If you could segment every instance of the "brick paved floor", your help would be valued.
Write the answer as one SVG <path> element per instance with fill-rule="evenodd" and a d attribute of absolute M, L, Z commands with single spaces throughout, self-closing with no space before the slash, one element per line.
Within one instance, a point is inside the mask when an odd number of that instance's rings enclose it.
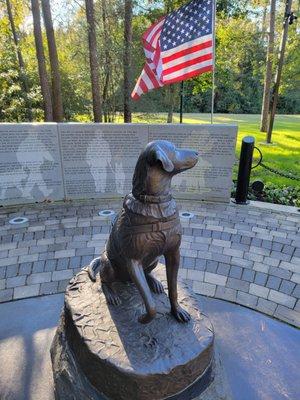
<path fill-rule="evenodd" d="M 179 208 L 195 213 L 192 219 L 182 221 L 184 232 L 181 248 L 181 276 L 189 282 L 197 293 L 238 303 L 273 316 L 300 328 L 300 214 L 288 208 L 266 205 L 244 206 L 178 201 Z M 48 204 L 0 209 L 0 303 L 30 297 L 63 292 L 71 277 L 83 266 L 102 251 L 110 229 L 110 220 L 98 216 L 98 210 L 108 208 L 119 210 L 122 201 L 99 201 L 63 204 Z M 18 216 L 26 216 L 30 222 L 20 227 L 9 225 L 9 219 Z"/>

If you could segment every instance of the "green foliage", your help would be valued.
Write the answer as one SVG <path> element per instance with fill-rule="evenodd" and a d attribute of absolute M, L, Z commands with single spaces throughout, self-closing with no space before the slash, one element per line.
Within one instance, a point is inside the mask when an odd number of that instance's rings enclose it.
<path fill-rule="evenodd" d="M 266 37 L 263 28 L 263 13 L 267 0 L 217 0 L 215 112 L 227 113 L 260 113 L 265 67 Z M 63 101 L 67 120 L 78 120 L 82 114 L 86 120 L 92 120 L 92 105 L 86 21 L 84 5 L 76 0 L 51 0 L 62 80 Z M 117 113 L 122 111 L 123 105 L 123 21 L 124 3 L 120 0 L 95 0 L 98 48 L 100 67 L 101 91 L 104 88 L 108 70 L 109 78 L 107 98 L 104 107 L 108 114 L 110 120 L 115 120 Z M 19 76 L 17 59 L 6 11 L 5 1 L 0 4 L 0 121 L 26 121 L 26 102 Z M 43 107 L 38 74 L 32 25 L 29 21 L 31 14 L 28 1 L 11 0 L 16 27 L 20 35 L 20 44 L 30 88 L 29 99 L 33 107 L 33 118 L 40 121 L 43 117 Z M 132 70 L 132 88 L 142 69 L 145 61 L 141 40 L 142 34 L 151 24 L 168 11 L 185 4 L 187 0 L 170 1 L 144 0 L 135 3 L 133 23 Z M 289 28 L 289 38 L 278 106 L 279 113 L 300 113 L 300 60 L 299 31 L 295 24 Z M 185 82 L 184 112 L 209 112 L 211 107 L 211 95 L 212 77 L 211 73 L 207 73 Z M 151 92 L 132 104 L 133 111 L 153 113 L 167 111 L 169 106 L 168 89 L 162 88 Z M 277 49 L 279 40 L 283 14 L 283 2 L 279 2 L 277 14 Z M 173 99 L 176 112 L 179 108 L 179 91 L 176 85 Z M 107 29 L 104 28 L 103 17 L 104 10 L 107 18 Z M 47 45 L 44 34 L 44 47 L 47 56 Z"/>
<path fill-rule="evenodd" d="M 250 188 L 248 196 L 249 200 L 257 200 L 270 203 L 285 205 L 297 207 L 300 207 L 300 187 L 288 186 L 279 187 L 273 184 L 269 184 L 264 187 L 263 193 L 256 193 Z M 236 191 L 232 191 L 232 196 L 234 197 Z"/>

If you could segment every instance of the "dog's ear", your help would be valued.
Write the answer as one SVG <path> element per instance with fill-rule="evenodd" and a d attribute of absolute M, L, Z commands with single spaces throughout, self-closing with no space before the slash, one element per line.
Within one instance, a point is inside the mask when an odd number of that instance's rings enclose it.
<path fill-rule="evenodd" d="M 164 170 L 168 172 L 172 172 L 174 170 L 174 166 L 172 162 L 164 151 L 160 146 L 157 145 L 153 147 L 149 153 L 148 157 L 148 161 L 150 165 L 154 164 L 158 161 L 160 161 L 162 165 Z"/>

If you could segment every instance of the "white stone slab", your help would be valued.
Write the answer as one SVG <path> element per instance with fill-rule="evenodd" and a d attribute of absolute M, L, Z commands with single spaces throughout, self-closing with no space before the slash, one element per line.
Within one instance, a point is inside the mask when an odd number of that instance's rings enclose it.
<path fill-rule="evenodd" d="M 197 165 L 192 169 L 176 176 L 173 180 L 173 189 L 178 198 L 185 198 L 212 201 L 229 202 L 232 185 L 232 169 L 235 159 L 235 152 L 237 132 L 237 126 L 216 124 L 212 125 L 202 125 L 186 124 L 178 125 L 170 124 L 164 125 L 149 125 L 149 141 L 161 139 L 169 140 L 180 148 L 188 148 L 197 150 L 199 153 L 199 160 Z"/>
<path fill-rule="evenodd" d="M 142 149 L 147 143 L 148 133 L 148 129 L 147 125 L 123 124 L 77 124 L 59 124 L 59 128 L 62 152 L 64 183 L 65 182 L 66 197 L 73 199 L 83 199 L 125 195 L 131 191 L 131 187 L 132 177 L 137 159 Z"/>
<path fill-rule="evenodd" d="M 46 200 L 60 200 L 64 198 L 61 170 L 61 163 L 58 139 L 57 124 L 0 124 L 0 205 L 10 205 L 24 203 L 40 202 Z"/>

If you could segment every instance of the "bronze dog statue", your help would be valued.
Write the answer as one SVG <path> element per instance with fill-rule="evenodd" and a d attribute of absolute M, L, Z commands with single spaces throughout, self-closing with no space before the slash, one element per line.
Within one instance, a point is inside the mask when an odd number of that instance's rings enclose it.
<path fill-rule="evenodd" d="M 195 166 L 198 160 L 198 153 L 194 151 L 177 149 L 173 143 L 163 140 L 158 140 L 148 144 L 139 156 L 134 172 L 132 193 L 125 197 L 122 209 L 114 222 L 105 250 L 100 257 L 93 260 L 87 269 L 92 280 L 96 279 L 97 270 L 100 269 L 100 275 L 103 292 L 109 304 L 116 305 L 120 304 L 120 299 L 112 284 L 117 281 L 127 282 L 133 281 L 142 296 L 147 312 L 139 317 L 139 322 L 148 324 L 155 316 L 156 312 L 155 303 L 151 293 L 163 293 L 163 285 L 151 275 L 151 271 L 157 266 L 158 259 L 162 254 L 165 259 L 169 297 L 173 316 L 180 322 L 186 322 L 190 321 L 190 315 L 178 304 L 177 295 L 177 279 L 180 260 L 181 226 L 176 204 L 171 194 L 171 181 L 173 176 Z"/>

